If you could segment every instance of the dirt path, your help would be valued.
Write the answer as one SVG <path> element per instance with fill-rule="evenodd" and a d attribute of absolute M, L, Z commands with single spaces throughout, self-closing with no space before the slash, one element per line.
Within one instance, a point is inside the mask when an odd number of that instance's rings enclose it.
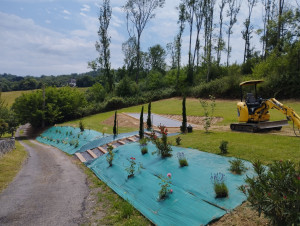
<path fill-rule="evenodd" d="M 29 154 L 29 158 L 10 186 L 0 194 L 0 225 L 77 225 L 83 223 L 85 219 L 83 215 L 85 207 L 85 200 L 89 193 L 89 189 L 86 183 L 86 176 L 76 165 L 72 163 L 69 157 L 56 148 L 50 147 L 31 140 L 29 145 L 23 142 L 20 143 L 25 147 Z"/>

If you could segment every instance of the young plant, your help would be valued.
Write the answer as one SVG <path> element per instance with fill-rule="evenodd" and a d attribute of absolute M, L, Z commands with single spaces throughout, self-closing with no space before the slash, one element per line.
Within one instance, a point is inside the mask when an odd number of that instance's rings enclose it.
<path fill-rule="evenodd" d="M 200 103 L 204 111 L 204 128 L 206 133 L 208 133 L 211 126 L 211 124 L 213 117 L 214 112 L 216 104 L 215 101 L 215 97 L 211 95 L 209 95 L 210 100 L 210 104 L 205 100 L 201 100 L 200 98 Z M 210 106 L 210 110 L 209 108 Z"/>
<path fill-rule="evenodd" d="M 148 153 L 148 148 L 145 146 L 144 145 L 141 149 L 142 156 L 143 155 L 145 154 Z"/>
<path fill-rule="evenodd" d="M 133 177 L 136 169 L 135 167 L 136 165 L 136 161 L 135 163 L 136 158 L 132 157 L 131 157 L 129 161 L 130 163 L 129 167 L 125 168 L 125 169 L 128 173 L 128 178 Z"/>
<path fill-rule="evenodd" d="M 103 138 L 107 130 L 107 127 L 103 127 L 102 132 Z"/>
<path fill-rule="evenodd" d="M 216 194 L 216 198 L 223 198 L 228 196 L 228 189 L 225 183 L 225 175 L 221 173 L 216 173 L 213 175 L 211 175 L 211 180 L 213 184 L 215 193 Z"/>
<path fill-rule="evenodd" d="M 169 144 L 167 139 L 168 139 L 167 135 L 168 131 L 166 127 L 165 126 L 161 126 L 158 128 L 160 128 L 162 136 L 161 138 L 157 138 L 157 137 L 153 132 L 151 136 L 153 142 L 156 146 L 157 150 L 152 154 L 156 153 L 162 157 L 163 158 L 167 157 L 171 157 L 172 155 L 172 151 L 173 151 L 170 144 Z"/>
<path fill-rule="evenodd" d="M 144 156 L 144 154 L 148 153 L 147 143 L 147 139 L 145 138 L 143 138 L 139 140 L 140 145 L 141 149 L 141 152 Z"/>
<path fill-rule="evenodd" d="M 178 152 L 177 155 L 179 161 L 180 167 L 188 166 L 188 163 L 186 158 L 183 152 Z"/>
<path fill-rule="evenodd" d="M 240 174 L 239 175 L 246 171 L 247 169 L 244 164 L 244 162 L 240 159 L 235 159 L 233 160 L 229 160 L 230 166 L 229 170 L 234 173 L 236 174 Z"/>
<path fill-rule="evenodd" d="M 269 165 L 268 168 L 264 167 L 260 161 L 256 161 L 252 163 L 256 175 L 251 178 L 247 177 L 245 181 L 247 185 L 240 186 L 239 188 L 246 196 L 252 207 L 258 211 L 259 215 L 263 212 L 265 216 L 271 219 L 272 225 L 300 225 L 300 220 L 299 213 L 300 208 L 299 204 L 300 190 L 299 188 L 300 184 L 300 162 L 296 163 L 289 161 L 276 161 Z"/>
<path fill-rule="evenodd" d="M 144 126 L 143 113 L 144 107 L 143 105 L 141 111 L 140 116 L 140 120 L 139 135 L 140 139 L 144 138 Z"/>
<path fill-rule="evenodd" d="M 151 114 L 151 102 L 149 102 L 148 107 L 148 111 L 147 124 L 147 128 L 149 131 L 152 127 Z"/>
<path fill-rule="evenodd" d="M 85 128 L 84 124 L 82 120 L 80 120 L 79 123 L 79 127 L 81 132 L 82 132 L 86 129 Z"/>
<path fill-rule="evenodd" d="M 224 155 L 228 153 L 228 148 L 227 144 L 228 146 L 228 141 L 226 141 L 222 140 L 220 146 L 219 147 L 221 154 L 225 154 Z"/>
<path fill-rule="evenodd" d="M 169 174 L 168 172 L 167 177 L 161 176 L 163 175 L 158 176 L 161 180 L 159 184 L 161 187 L 160 191 L 159 192 L 159 200 L 162 200 L 168 197 L 169 194 L 173 193 L 173 191 L 174 190 L 170 189 L 171 180 L 171 176 L 172 176 L 170 172 Z"/>
<path fill-rule="evenodd" d="M 180 136 L 179 135 L 176 139 L 176 144 L 179 145 L 181 144 L 181 140 L 182 140 Z"/>
<path fill-rule="evenodd" d="M 112 162 L 114 158 L 115 153 L 113 151 L 113 147 L 110 145 L 108 145 L 107 149 L 108 153 L 107 154 L 106 159 L 109 164 L 109 166 L 112 166 Z"/>

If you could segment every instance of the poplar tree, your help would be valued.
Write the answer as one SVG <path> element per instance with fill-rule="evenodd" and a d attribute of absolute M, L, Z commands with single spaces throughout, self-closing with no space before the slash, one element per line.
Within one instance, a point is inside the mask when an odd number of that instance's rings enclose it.
<path fill-rule="evenodd" d="M 181 131 L 182 133 L 186 133 L 187 128 L 187 124 L 186 109 L 186 98 L 184 95 L 182 103 L 182 122 Z"/>
<path fill-rule="evenodd" d="M 151 101 L 148 105 L 148 112 L 147 125 L 148 129 L 151 129 L 152 128 L 151 113 Z"/>
<path fill-rule="evenodd" d="M 227 0 L 221 0 L 220 4 L 219 5 L 220 10 L 219 17 L 219 33 L 217 47 L 217 63 L 219 66 L 221 59 L 221 53 L 224 48 L 225 44 L 224 40 L 223 39 L 223 14 L 224 8 L 226 4 Z"/>
<path fill-rule="evenodd" d="M 244 57 L 243 61 L 244 63 L 251 58 L 251 51 L 250 44 L 251 34 L 253 31 L 253 26 L 251 26 L 251 17 L 253 8 L 257 3 L 258 0 L 247 0 L 248 6 L 248 16 L 245 21 L 244 23 L 245 29 L 246 30 L 242 31 L 243 38 L 245 41 L 244 53 Z"/>
<path fill-rule="evenodd" d="M 144 138 L 144 127 L 143 114 L 144 106 L 142 106 L 140 117 L 140 124 L 139 133 L 140 139 Z"/>
<path fill-rule="evenodd" d="M 229 61 L 231 50 L 230 43 L 230 39 L 232 32 L 233 25 L 237 22 L 237 20 L 236 18 L 239 12 L 241 5 L 241 0 L 228 0 L 229 9 L 227 11 L 227 16 L 229 17 L 229 21 L 227 33 L 228 37 L 227 44 L 227 68 L 229 65 Z"/>
<path fill-rule="evenodd" d="M 151 19 L 155 17 L 154 11 L 158 8 L 162 8 L 165 2 L 165 0 L 127 0 L 125 6 L 124 4 L 123 8 L 126 14 L 128 32 L 130 37 L 137 37 L 137 50 L 136 48 L 137 54 L 136 53 L 137 59 L 137 64 L 136 83 L 138 83 L 139 79 L 140 66 L 141 62 L 140 43 L 141 36 L 144 29 L 147 24 L 150 20 Z M 133 24 L 133 29 L 129 29 L 129 22 Z"/>
<path fill-rule="evenodd" d="M 108 34 L 108 29 L 111 17 L 112 11 L 112 9 L 110 5 L 110 0 L 103 0 L 102 4 L 100 7 L 99 14 L 99 18 L 100 26 L 98 31 L 99 41 L 100 42 L 97 41 L 95 46 L 97 51 L 99 52 L 98 62 L 100 66 L 101 69 L 104 69 L 104 74 L 106 79 L 108 83 L 109 91 L 112 91 L 113 87 L 113 76 L 110 72 L 111 63 L 110 62 L 110 50 L 109 45 L 110 47 L 111 38 Z M 91 61 L 89 64 L 91 67 L 95 67 Z"/>
<path fill-rule="evenodd" d="M 113 129 L 113 133 L 115 137 L 117 134 L 117 111 L 115 111 L 114 124 Z"/>

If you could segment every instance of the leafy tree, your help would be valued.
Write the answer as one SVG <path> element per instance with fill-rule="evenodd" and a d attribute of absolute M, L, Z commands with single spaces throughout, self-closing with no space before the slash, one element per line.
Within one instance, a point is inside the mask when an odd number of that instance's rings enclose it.
<path fill-rule="evenodd" d="M 64 87 L 59 89 L 51 87 L 47 87 L 45 91 L 45 108 L 43 108 L 43 94 L 42 90 L 38 90 L 30 93 L 23 94 L 15 100 L 15 102 L 12 107 L 18 118 L 22 124 L 29 122 L 34 127 L 40 127 L 44 118 L 45 125 L 53 125 L 53 124 L 77 118 L 77 117 L 82 116 L 82 110 L 87 104 L 84 94 L 76 89 L 69 87 Z"/>
<path fill-rule="evenodd" d="M 162 46 L 158 44 L 154 46 L 149 48 L 149 58 L 152 70 L 156 70 L 164 73 L 165 71 L 166 65 L 165 60 L 166 56 L 166 52 Z"/>
<path fill-rule="evenodd" d="M 103 0 L 101 7 L 100 5 L 99 16 L 98 20 L 99 18 L 100 25 L 98 33 L 99 38 L 99 42 L 96 42 L 96 49 L 99 53 L 99 56 L 98 61 L 101 69 L 104 69 L 104 74 L 106 79 L 108 83 L 109 91 L 112 91 L 113 87 L 113 77 L 110 72 L 110 66 L 111 68 L 110 59 L 110 50 L 109 48 L 111 40 L 108 34 L 108 29 L 110 22 L 112 11 L 112 9 L 110 5 L 110 0 Z"/>
<path fill-rule="evenodd" d="M 81 87 L 90 87 L 95 83 L 95 79 L 91 76 L 89 75 L 85 75 L 82 77 L 77 79 L 76 82 L 76 86 Z"/>
<path fill-rule="evenodd" d="M 152 128 L 151 113 L 151 102 L 149 102 L 148 106 L 148 110 L 147 125 L 148 129 L 151 129 Z"/>
<path fill-rule="evenodd" d="M 186 108 L 186 98 L 184 95 L 182 103 L 182 124 L 181 129 L 180 127 L 182 133 L 186 133 L 187 129 L 187 123 Z"/>
<path fill-rule="evenodd" d="M 132 96 L 138 93 L 138 87 L 135 82 L 131 80 L 128 76 L 125 76 L 120 82 L 117 86 L 116 89 L 116 94 L 121 97 L 128 96 Z"/>
<path fill-rule="evenodd" d="M 19 120 L 18 122 L 17 116 L 12 110 L 11 112 L 10 110 L 9 115 L 6 121 L 8 125 L 8 127 L 7 132 L 11 134 L 12 137 L 14 137 L 14 135 L 19 125 Z"/>
<path fill-rule="evenodd" d="M 95 84 L 86 91 L 87 99 L 89 101 L 100 102 L 104 101 L 106 94 L 106 92 L 104 88 L 100 83 L 96 82 Z"/>
<path fill-rule="evenodd" d="M 134 37 L 130 37 L 126 42 L 122 44 L 122 50 L 125 57 L 124 58 L 124 63 L 128 73 L 130 76 L 133 72 L 135 67 L 136 67 L 137 55 L 136 56 L 137 51 L 137 47 L 136 38 Z"/>
<path fill-rule="evenodd" d="M 123 7 L 126 13 L 127 23 L 127 27 L 129 23 L 129 21 L 133 24 L 134 28 L 136 31 L 136 35 L 134 35 L 134 31 L 128 27 L 128 30 L 130 37 L 137 37 L 137 50 L 136 48 L 137 54 L 136 53 L 137 58 L 137 67 L 136 82 L 137 84 L 139 80 L 140 64 L 141 57 L 140 54 L 140 43 L 141 35 L 146 25 L 149 21 L 151 19 L 155 17 L 154 11 L 156 8 L 160 8 L 164 6 L 165 0 L 127 0 L 125 5 Z"/>
<path fill-rule="evenodd" d="M 195 47 L 194 52 L 193 61 L 193 65 L 195 65 L 195 59 L 197 59 L 196 63 L 197 69 L 200 63 L 200 33 L 202 25 L 203 17 L 204 14 L 203 3 L 205 1 L 201 0 L 196 0 L 195 3 L 195 19 L 197 32 L 196 39 Z"/>
<path fill-rule="evenodd" d="M 8 124 L 3 120 L 5 119 L 0 119 L 0 138 L 6 133 L 8 129 Z"/>
<path fill-rule="evenodd" d="M 139 133 L 140 139 L 143 139 L 144 137 L 144 127 L 143 114 L 144 106 L 142 106 L 140 117 L 140 122 Z"/>

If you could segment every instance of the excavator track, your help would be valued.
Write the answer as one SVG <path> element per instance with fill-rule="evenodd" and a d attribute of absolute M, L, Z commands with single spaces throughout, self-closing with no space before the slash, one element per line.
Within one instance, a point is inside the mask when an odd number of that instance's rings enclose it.
<path fill-rule="evenodd" d="M 287 120 L 282 120 L 280 121 L 265 122 L 253 123 L 232 123 L 230 126 L 231 130 L 235 131 L 248 132 L 254 133 L 263 131 L 274 130 L 281 130 L 282 126 L 289 124 Z"/>

